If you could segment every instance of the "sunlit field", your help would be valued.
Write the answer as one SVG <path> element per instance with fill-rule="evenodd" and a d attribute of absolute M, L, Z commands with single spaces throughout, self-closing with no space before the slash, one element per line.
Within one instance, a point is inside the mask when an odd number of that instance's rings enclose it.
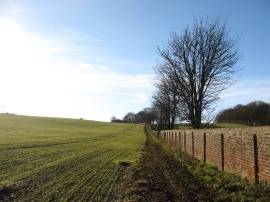
<path fill-rule="evenodd" d="M 2 114 L 0 116 L 0 199 L 20 201 L 31 201 L 35 200 L 42 201 L 56 200 L 67 201 L 105 201 L 109 200 L 112 194 L 112 190 L 120 175 L 124 167 L 123 165 L 136 164 L 139 160 L 141 149 L 145 141 L 145 137 L 143 125 L 137 125 L 99 122 L 73 119 L 47 118 L 22 116 Z"/>

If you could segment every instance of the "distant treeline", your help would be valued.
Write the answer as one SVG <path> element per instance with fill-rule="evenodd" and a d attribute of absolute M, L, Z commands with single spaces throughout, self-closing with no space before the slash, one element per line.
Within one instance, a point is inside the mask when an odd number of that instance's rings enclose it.
<path fill-rule="evenodd" d="M 235 107 L 223 110 L 217 115 L 216 121 L 226 123 L 226 122 L 231 123 L 238 123 L 250 125 L 270 125 L 270 104 L 260 101 L 255 101 L 246 105 L 242 105 L 240 104 L 235 106 Z"/>
<path fill-rule="evenodd" d="M 128 112 L 123 118 L 124 119 L 118 119 L 118 118 L 114 116 L 111 118 L 111 122 L 128 123 L 140 123 L 153 124 L 156 118 L 155 114 L 151 108 L 146 108 L 136 113 L 132 112 Z"/>

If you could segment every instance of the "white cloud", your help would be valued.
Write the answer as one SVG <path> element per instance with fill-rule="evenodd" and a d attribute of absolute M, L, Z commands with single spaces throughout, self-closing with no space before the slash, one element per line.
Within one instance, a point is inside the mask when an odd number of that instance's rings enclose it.
<path fill-rule="evenodd" d="M 246 79 L 244 79 L 239 81 L 225 92 L 221 95 L 222 100 L 220 104 L 222 108 L 226 108 L 235 106 L 237 104 L 246 104 L 252 101 L 260 100 L 265 102 L 269 102 L 270 104 L 270 80 Z"/>
<path fill-rule="evenodd" d="M 1 57 L 0 64 L 0 107 L 4 106 L 5 110 L 12 113 L 17 113 L 35 115 L 78 117 L 80 114 L 87 115 L 86 111 L 90 111 L 93 117 L 96 112 L 101 117 L 99 110 L 104 107 L 104 103 L 117 103 L 121 102 L 124 104 L 127 96 L 134 97 L 128 102 L 141 103 L 147 101 L 145 92 L 152 88 L 149 79 L 148 75 L 128 75 L 114 71 L 113 67 L 98 62 L 95 57 L 92 61 L 91 54 L 91 44 L 86 44 L 82 46 L 76 44 L 77 36 L 81 33 L 75 33 L 63 28 L 65 36 L 43 35 L 28 31 L 14 21 L 8 20 L 0 19 L 0 53 Z M 81 57 L 86 54 L 89 57 Z"/>
<path fill-rule="evenodd" d="M 109 70 L 109 67 L 105 65 L 99 65 L 98 67 L 103 70 Z"/>
<path fill-rule="evenodd" d="M 242 99 L 246 97 L 252 97 L 255 99 L 259 97 L 266 97 L 270 98 L 270 80 L 262 80 L 254 79 L 251 79 L 247 80 L 242 80 L 238 82 L 230 88 L 225 92 L 222 95 L 223 98 L 240 97 Z"/>
<path fill-rule="evenodd" d="M 93 68 L 93 66 L 89 64 L 82 62 L 75 62 L 74 65 L 78 67 L 83 69 L 92 70 Z"/>
<path fill-rule="evenodd" d="M 132 97 L 135 98 L 135 99 L 128 100 L 127 102 L 134 103 L 140 103 L 144 102 L 148 100 L 147 94 L 141 93 L 137 94 L 132 94 L 128 95 Z"/>

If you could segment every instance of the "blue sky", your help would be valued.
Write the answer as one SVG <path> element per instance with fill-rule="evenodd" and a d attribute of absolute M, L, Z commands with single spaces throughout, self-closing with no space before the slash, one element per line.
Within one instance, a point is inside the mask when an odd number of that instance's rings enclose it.
<path fill-rule="evenodd" d="M 181 33 L 187 25 L 192 25 L 194 17 L 220 17 L 227 20 L 231 33 L 239 35 L 241 39 L 239 48 L 242 55 L 242 59 L 238 66 L 243 67 L 238 82 L 221 95 L 222 99 L 218 104 L 219 109 L 230 107 L 239 104 L 245 104 L 251 101 L 258 100 L 270 102 L 270 67 L 269 63 L 270 53 L 270 0 L 204 0 L 167 0 L 49 0 L 0 0 L 0 106 L 2 112 L 30 115 L 78 118 L 107 121 L 114 115 L 121 119 L 128 111 L 137 112 L 150 105 L 148 99 L 154 89 L 150 79 L 156 62 L 158 58 L 157 47 L 167 42 L 172 31 Z"/>

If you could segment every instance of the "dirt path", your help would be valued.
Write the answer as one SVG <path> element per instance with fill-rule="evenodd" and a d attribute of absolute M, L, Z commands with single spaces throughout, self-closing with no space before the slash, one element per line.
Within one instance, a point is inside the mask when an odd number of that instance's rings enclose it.
<path fill-rule="evenodd" d="M 213 201 L 216 197 L 216 193 L 208 188 L 205 184 L 191 174 L 186 167 L 181 164 L 173 155 L 168 152 L 164 151 L 159 143 L 154 141 L 151 136 L 148 136 L 144 150 L 140 168 L 131 177 L 131 182 L 121 185 L 126 187 L 121 199 L 121 201 L 160 201 L 164 202 L 175 201 Z"/>

